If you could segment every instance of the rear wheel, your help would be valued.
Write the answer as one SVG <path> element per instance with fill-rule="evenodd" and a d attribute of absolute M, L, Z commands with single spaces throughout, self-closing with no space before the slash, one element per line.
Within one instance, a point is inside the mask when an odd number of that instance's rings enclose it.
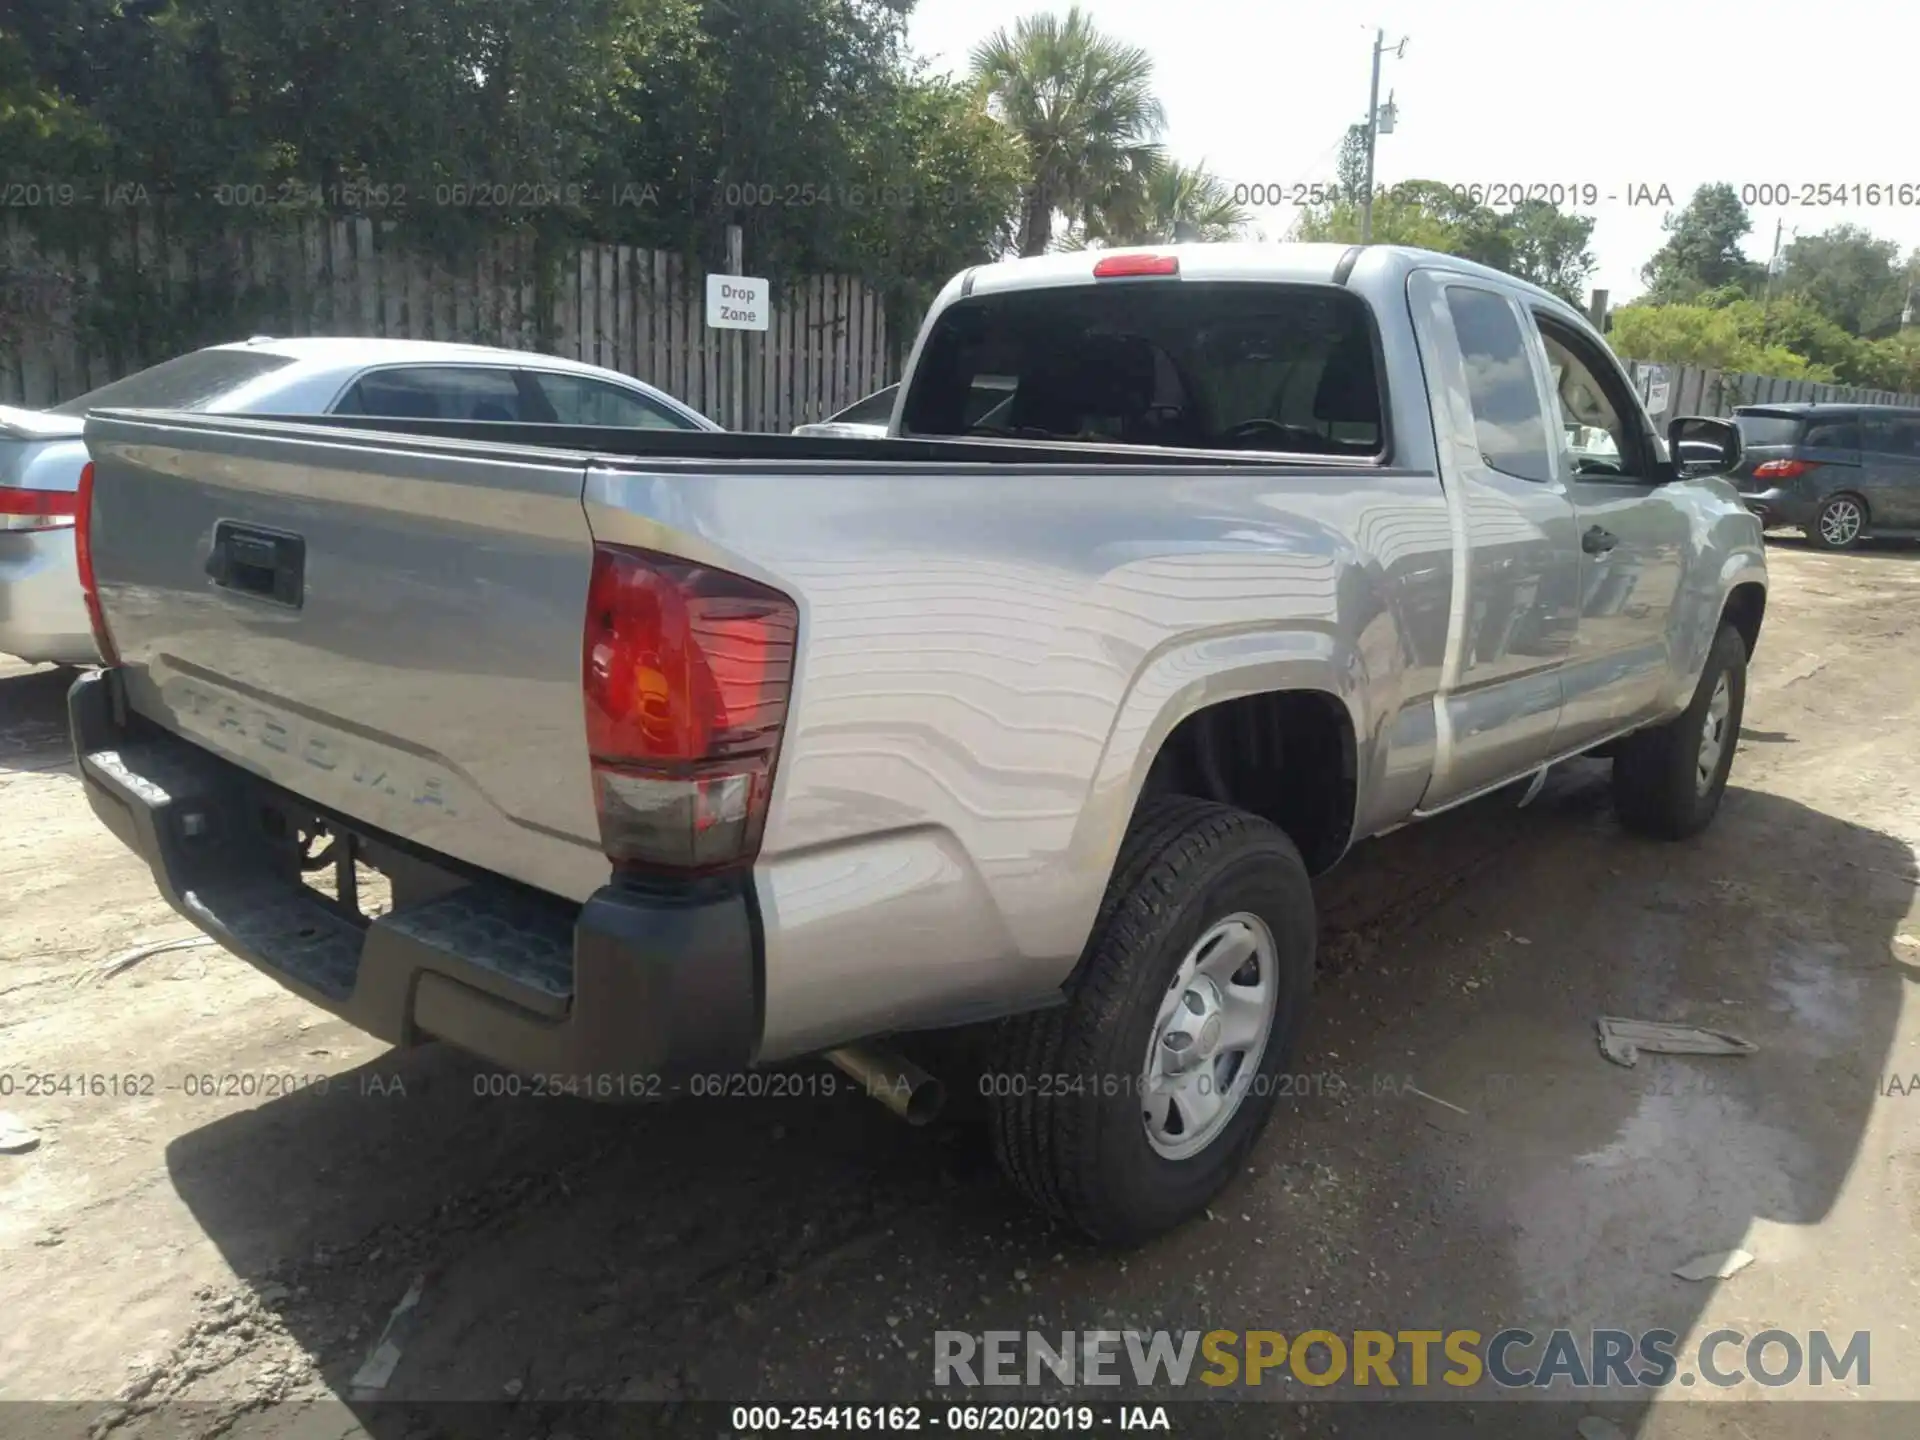
<path fill-rule="evenodd" d="M 1747 657 L 1745 643 L 1735 627 L 1723 624 L 1716 637 L 1689 709 L 1667 725 L 1634 734 L 1621 741 L 1614 760 L 1613 781 L 1616 810 L 1623 825 L 1636 832 L 1666 839 L 1684 839 L 1703 830 L 1717 812 L 1733 762 L 1743 712 Z"/>
<path fill-rule="evenodd" d="M 996 1156 L 1011 1181 L 1035 1203 L 1100 1242 L 1130 1246 L 1167 1230 L 1200 1212 L 1231 1178 L 1273 1112 L 1279 1075 L 1292 1050 L 1311 982 L 1315 936 L 1312 896 L 1305 865 L 1290 839 L 1275 826 L 1244 811 L 1183 797 L 1146 801 L 1125 842 L 1066 1006 L 1005 1022 L 985 1077 Z"/>
<path fill-rule="evenodd" d="M 1827 550 L 1844 550 L 1854 548 L 1864 536 L 1869 518 L 1864 500 L 1850 494 L 1837 494 L 1823 502 L 1806 532 L 1808 538 L 1816 547 Z"/>

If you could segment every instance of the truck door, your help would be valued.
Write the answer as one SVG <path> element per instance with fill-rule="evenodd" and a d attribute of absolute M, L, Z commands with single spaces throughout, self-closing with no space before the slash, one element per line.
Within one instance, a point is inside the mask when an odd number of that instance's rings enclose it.
<path fill-rule="evenodd" d="M 1558 445 L 1555 461 L 1573 505 L 1579 535 L 1580 615 L 1564 678 L 1564 708 L 1554 748 L 1559 751 L 1598 741 L 1658 711 L 1671 687 L 1673 614 L 1692 544 L 1692 526 L 1683 502 L 1690 486 L 1669 479 L 1651 426 L 1620 369 L 1600 344 L 1542 306 L 1529 306 L 1528 331 L 1551 394 Z"/>
<path fill-rule="evenodd" d="M 1435 425 L 1441 472 L 1454 528 L 1455 574 L 1447 652 L 1436 708 L 1436 761 L 1422 810 L 1435 809 L 1526 773 L 1550 755 L 1562 707 L 1562 675 L 1578 620 L 1578 543 L 1573 506 L 1553 464 L 1555 446 L 1520 308 L 1506 292 L 1485 281 L 1439 270 L 1421 270 L 1409 278 L 1409 292 Z"/>

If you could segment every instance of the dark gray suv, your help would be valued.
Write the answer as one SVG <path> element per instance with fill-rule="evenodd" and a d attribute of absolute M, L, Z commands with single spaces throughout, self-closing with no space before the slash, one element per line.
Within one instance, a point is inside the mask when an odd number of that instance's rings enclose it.
<path fill-rule="evenodd" d="M 1733 417 L 1742 437 L 1742 462 L 1732 478 L 1750 510 L 1760 517 L 1764 527 L 1799 527 L 1814 545 L 1827 549 L 1852 549 L 1864 536 L 1920 536 L 1920 410 L 1875 405 L 1798 403 L 1738 407 Z"/>

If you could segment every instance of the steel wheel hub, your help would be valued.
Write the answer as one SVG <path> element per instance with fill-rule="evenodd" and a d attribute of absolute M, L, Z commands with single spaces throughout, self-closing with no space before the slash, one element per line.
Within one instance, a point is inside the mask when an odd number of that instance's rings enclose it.
<path fill-rule="evenodd" d="M 1704 795 L 1710 788 L 1728 738 L 1726 733 L 1731 701 L 1730 683 L 1727 674 L 1723 672 L 1717 678 L 1709 703 L 1702 731 L 1696 769 L 1697 792 Z"/>
<path fill-rule="evenodd" d="M 1142 1119 L 1154 1151 L 1169 1159 L 1185 1159 L 1207 1148 L 1228 1125 L 1251 1087 L 1273 1023 L 1279 993 L 1277 955 L 1270 931 L 1258 917 L 1242 912 L 1216 923 L 1200 937 L 1177 968 L 1155 1021 L 1141 1081 Z"/>

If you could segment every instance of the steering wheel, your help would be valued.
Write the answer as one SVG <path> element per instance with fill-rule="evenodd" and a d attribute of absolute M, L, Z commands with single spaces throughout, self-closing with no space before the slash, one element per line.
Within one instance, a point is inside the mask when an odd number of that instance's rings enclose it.
<path fill-rule="evenodd" d="M 1320 438 L 1317 434 L 1296 426 L 1291 426 L 1266 417 L 1254 417 L 1231 426 L 1220 436 L 1220 440 L 1236 443 L 1264 436 L 1273 436 L 1281 442 L 1279 448 L 1318 447 Z"/>

